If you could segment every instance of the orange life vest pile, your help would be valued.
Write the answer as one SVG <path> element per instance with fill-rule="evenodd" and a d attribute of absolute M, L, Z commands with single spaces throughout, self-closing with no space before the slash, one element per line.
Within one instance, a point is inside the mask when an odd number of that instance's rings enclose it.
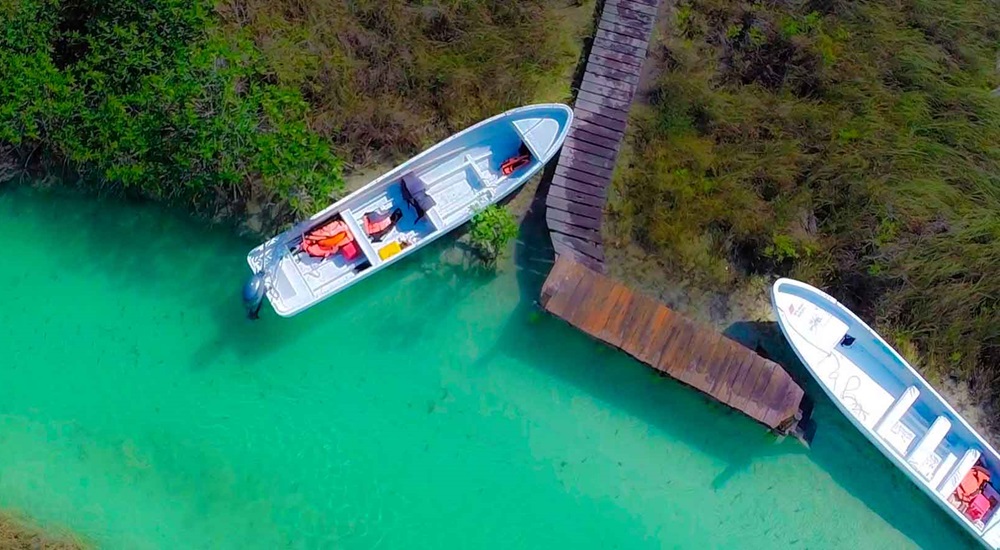
<path fill-rule="evenodd" d="M 325 225 L 311 231 L 303 236 L 301 248 L 311 256 L 319 258 L 327 258 L 341 252 L 346 259 L 350 260 L 357 256 L 359 250 L 349 229 L 345 222 L 339 218 Z"/>
<path fill-rule="evenodd" d="M 972 468 L 956 489 L 953 496 L 959 502 L 960 510 L 964 512 L 967 517 L 974 521 L 982 519 L 996 503 L 984 494 L 987 489 L 993 489 L 989 484 L 991 476 L 985 468 L 977 465 Z M 995 494 L 995 490 L 990 492 Z"/>

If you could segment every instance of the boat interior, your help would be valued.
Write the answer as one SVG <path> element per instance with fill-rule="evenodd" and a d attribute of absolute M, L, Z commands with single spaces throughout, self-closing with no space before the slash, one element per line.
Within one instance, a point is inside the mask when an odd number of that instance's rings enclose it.
<path fill-rule="evenodd" d="M 290 231 L 286 243 L 287 256 L 313 296 L 328 294 L 344 286 L 367 270 L 403 256 L 405 252 L 427 238 L 450 229 L 468 220 L 476 209 L 483 208 L 509 192 L 535 171 L 550 153 L 549 149 L 557 138 L 561 125 L 551 118 L 515 119 L 508 124 L 486 126 L 448 147 L 431 150 L 432 156 L 415 164 L 409 163 L 380 178 L 383 183 L 351 196 Z M 307 234 L 337 221 L 343 221 L 356 247 L 341 247 L 337 253 L 322 257 L 308 253 L 302 246 Z M 403 214 L 387 233 L 375 239 L 366 232 L 365 216 L 385 215 L 397 210 Z M 276 286 L 277 293 L 286 299 L 297 292 L 293 280 L 282 280 Z"/>
<path fill-rule="evenodd" d="M 995 531 L 1000 516 L 997 512 L 1000 496 L 994 486 L 1000 486 L 1000 464 L 995 453 L 925 381 L 910 370 L 904 360 L 866 325 L 840 306 L 806 288 L 784 283 L 778 291 L 802 298 L 800 303 L 822 310 L 803 317 L 825 326 L 822 338 L 811 338 L 811 343 L 826 353 L 817 372 L 821 380 L 861 424 L 882 441 L 898 460 L 909 468 L 916 478 L 956 510 L 977 532 Z M 818 301 L 826 302 L 824 307 L 817 305 Z"/>

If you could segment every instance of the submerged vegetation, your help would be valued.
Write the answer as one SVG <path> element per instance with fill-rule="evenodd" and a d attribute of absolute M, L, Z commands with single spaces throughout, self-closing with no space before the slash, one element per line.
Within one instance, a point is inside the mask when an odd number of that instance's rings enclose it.
<path fill-rule="evenodd" d="M 16 157 L 18 165 L 68 166 L 90 184 L 236 216 L 252 203 L 269 205 L 272 219 L 311 212 L 343 189 L 342 168 L 405 157 L 458 129 L 514 105 L 569 91 L 563 75 L 575 64 L 579 28 L 561 16 L 565 5 L 539 0 L 514 0 L 300 2 L 288 0 L 151 0 L 139 3 L 126 0 L 0 0 L 0 151 L 7 153 L 0 163 L 2 169 Z"/>
<path fill-rule="evenodd" d="M 721 0 L 681 0 L 676 6 L 659 52 L 663 68 L 650 93 L 650 103 L 633 116 L 631 164 L 619 173 L 609 211 L 611 242 L 638 246 L 707 287 L 723 290 L 749 284 L 757 277 L 788 275 L 825 286 L 870 320 L 935 380 L 946 374 L 968 382 L 981 398 L 1000 393 L 1000 99 L 990 93 L 1000 82 L 997 53 L 1000 45 L 1000 10 L 989 0 L 944 0 L 788 2 L 732 2 Z"/>
<path fill-rule="evenodd" d="M 70 537 L 62 536 L 53 536 L 45 533 L 20 518 L 7 514 L 0 514 L 0 548 L 7 550 L 82 550 L 88 546 Z"/>
<path fill-rule="evenodd" d="M 508 244 L 517 237 L 519 229 L 516 217 L 506 208 L 498 205 L 491 205 L 475 214 L 471 221 L 470 240 L 474 248 L 486 264 L 495 265 L 496 261 L 502 256 Z"/>

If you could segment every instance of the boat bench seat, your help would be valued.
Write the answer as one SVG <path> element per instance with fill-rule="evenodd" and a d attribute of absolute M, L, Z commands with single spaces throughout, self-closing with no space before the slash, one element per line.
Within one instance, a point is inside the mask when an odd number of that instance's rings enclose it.
<path fill-rule="evenodd" d="M 916 401 L 920 394 L 919 388 L 910 386 L 892 403 L 875 425 L 874 430 L 879 436 L 897 452 L 902 455 L 906 454 L 907 449 L 914 438 L 913 432 L 902 423 L 902 419 Z"/>
<path fill-rule="evenodd" d="M 926 479 L 930 480 L 934 476 L 937 469 L 943 460 L 935 451 L 944 440 L 951 428 L 951 421 L 940 415 L 933 423 L 921 439 L 915 444 L 906 457 L 907 461 Z"/>

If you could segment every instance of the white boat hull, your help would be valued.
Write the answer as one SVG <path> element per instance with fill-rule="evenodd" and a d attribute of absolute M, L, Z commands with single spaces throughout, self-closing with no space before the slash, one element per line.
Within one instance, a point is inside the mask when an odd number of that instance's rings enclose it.
<path fill-rule="evenodd" d="M 1000 515 L 994 506 L 981 521 L 972 521 L 948 498 L 977 461 L 1000 482 L 1000 456 L 894 349 L 856 315 L 827 294 L 804 283 L 781 278 L 772 287 L 772 302 L 780 327 L 794 351 L 833 402 L 860 432 L 913 482 L 987 548 L 1000 548 Z"/>
<path fill-rule="evenodd" d="M 560 149 L 572 121 L 572 110 L 564 105 L 548 104 L 517 108 L 482 122 L 448 138 L 376 179 L 364 187 L 254 249 L 248 254 L 247 261 L 254 273 L 261 276 L 267 299 L 280 316 L 292 316 L 354 285 L 410 255 L 468 221 L 477 211 L 503 199 L 535 175 Z M 308 255 L 300 246 L 305 234 L 334 220 L 343 221 L 361 252 L 352 258 L 343 253 L 321 258 Z M 364 228 L 365 215 L 394 210 L 402 212 L 402 218 L 387 235 L 377 239 L 368 236 Z M 404 198 L 404 193 L 412 189 L 403 182 L 416 183 L 434 203 L 423 212 Z M 508 174 L 503 174 L 502 163 L 526 152 L 530 162 Z M 401 251 L 391 252 L 397 245 L 406 245 Z"/>

